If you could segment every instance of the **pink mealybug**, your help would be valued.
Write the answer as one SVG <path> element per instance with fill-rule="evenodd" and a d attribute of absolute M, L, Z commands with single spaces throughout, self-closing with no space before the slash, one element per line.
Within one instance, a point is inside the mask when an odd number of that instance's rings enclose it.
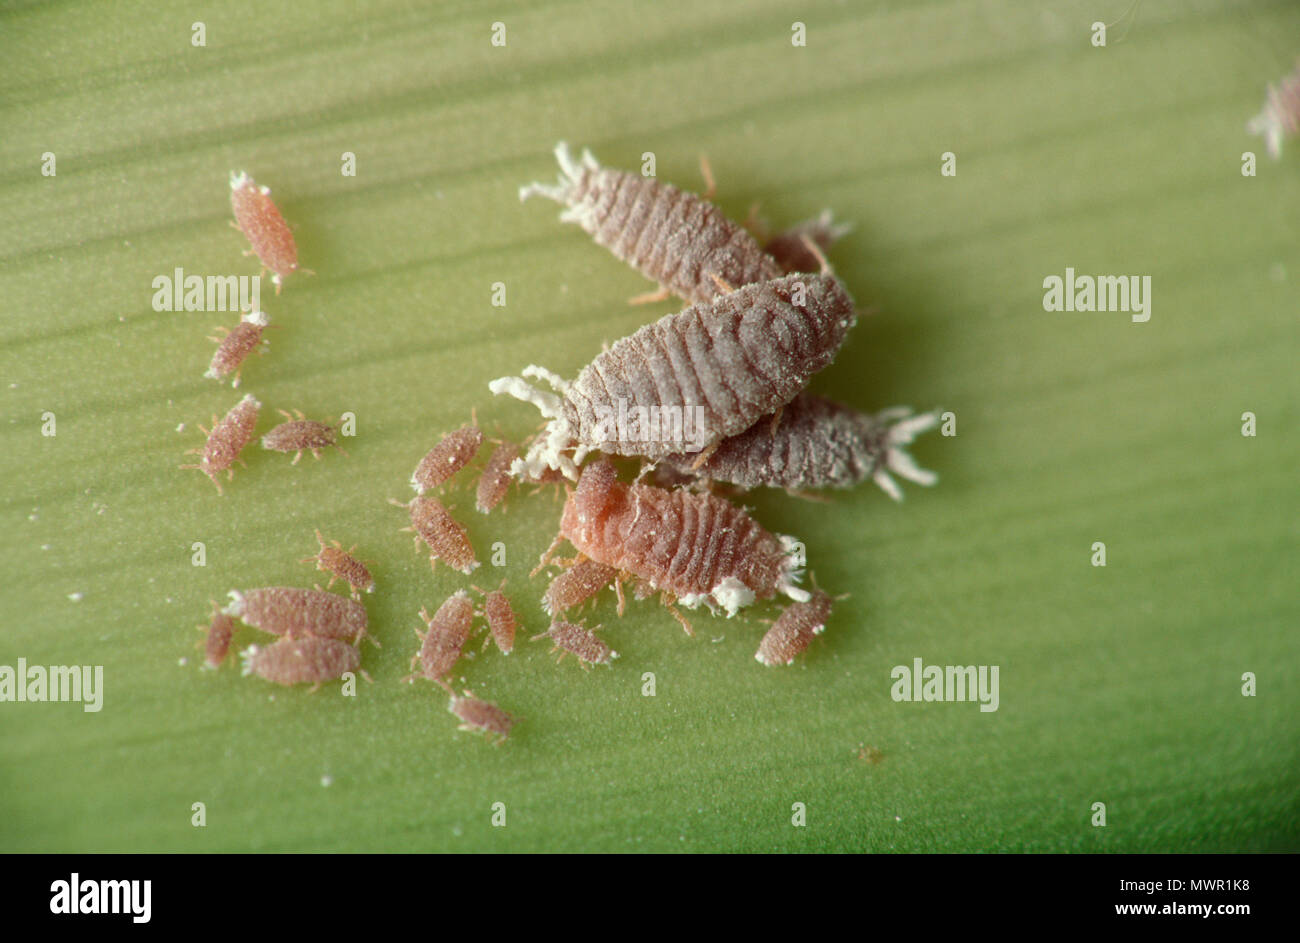
<path fill-rule="evenodd" d="M 412 475 L 411 484 L 417 494 L 422 495 L 427 491 L 440 486 L 472 460 L 481 447 L 484 437 L 477 425 L 466 425 L 445 435 L 423 458 Z"/>
<path fill-rule="evenodd" d="M 819 253 L 827 249 L 851 230 L 851 224 L 834 224 L 832 210 L 826 209 L 816 217 L 794 226 L 769 239 L 764 245 L 764 250 L 774 258 L 784 273 L 807 272 L 818 271 L 823 261 Z"/>
<path fill-rule="evenodd" d="M 484 596 L 483 613 L 489 628 L 490 637 L 502 654 L 510 654 L 513 649 L 518 621 L 515 613 L 508 599 L 503 592 L 506 581 L 503 577 L 499 589 L 487 592 L 475 586 L 475 590 Z"/>
<path fill-rule="evenodd" d="M 809 601 L 790 603 L 761 641 L 755 657 L 757 661 L 768 666 L 792 664 L 796 656 L 806 650 L 813 637 L 823 632 L 831 611 L 831 598 L 824 592 L 816 590 Z"/>
<path fill-rule="evenodd" d="M 354 647 L 336 639 L 312 637 L 282 639 L 267 647 L 253 645 L 241 652 L 242 674 L 246 676 L 255 674 L 266 680 L 286 686 L 301 683 L 313 683 L 313 690 L 325 681 L 337 680 L 347 673 L 360 671 L 360 651 Z"/>
<path fill-rule="evenodd" d="M 252 438 L 261 404 L 252 395 L 246 395 L 218 422 L 215 418 L 211 432 L 199 426 L 208 438 L 203 448 L 191 450 L 185 454 L 201 454 L 200 463 L 178 466 L 183 469 L 198 469 L 208 476 L 217 488 L 219 495 L 223 493 L 217 474 L 225 469 L 229 480 L 233 478 L 232 464 L 239 459 L 239 454 Z"/>
<path fill-rule="evenodd" d="M 442 503 L 431 497 L 415 497 L 408 504 L 390 498 L 390 503 L 408 510 L 412 526 L 404 529 L 416 533 L 416 544 L 423 540 L 431 552 L 430 564 L 436 571 L 436 562 L 440 559 L 456 570 L 467 575 L 480 565 L 469 539 L 467 530 L 456 520 Z"/>
<path fill-rule="evenodd" d="M 519 447 L 512 442 L 502 442 L 493 451 L 479 480 L 476 497 L 476 509 L 482 513 L 488 513 L 498 505 L 504 497 L 512 481 L 511 468 L 514 462 L 519 456 Z"/>
<path fill-rule="evenodd" d="M 710 300 L 719 292 L 716 278 L 736 286 L 768 281 L 782 274 L 777 264 L 744 228 L 733 222 L 706 198 L 689 193 L 650 177 L 601 167 L 587 150 L 575 161 L 563 141 L 554 148 L 561 172 L 558 185 L 532 184 L 519 189 L 521 201 L 533 195 L 545 196 L 565 206 L 560 220 L 577 223 L 603 246 L 661 285 L 659 292 L 633 300 L 660 300 L 673 293 L 693 303 Z"/>
<path fill-rule="evenodd" d="M 807 601 L 809 593 L 795 585 L 798 578 L 797 562 L 792 553 L 797 541 L 769 533 L 745 511 L 716 495 L 619 482 L 612 463 L 603 460 L 585 467 L 577 489 L 566 499 L 559 532 L 587 557 L 644 580 L 652 590 L 668 593 L 686 606 L 721 607 L 730 616 L 757 598 L 772 598 L 778 591 L 798 601 Z"/>
<path fill-rule="evenodd" d="M 733 484 L 741 488 L 778 487 L 794 492 L 811 489 L 852 487 L 870 478 L 896 501 L 904 496 L 890 473 L 929 487 L 937 481 L 935 473 L 918 467 L 905 449 L 918 435 L 940 424 L 938 411 L 915 415 L 905 406 L 869 415 L 824 397 L 802 393 L 775 414 L 759 420 L 746 431 L 721 441 L 702 463 L 691 452 L 668 456 L 658 465 L 679 475 Z"/>
<path fill-rule="evenodd" d="M 368 631 L 368 619 L 364 606 L 357 601 L 318 589 L 306 589 L 294 587 L 266 587 L 254 589 L 230 591 L 231 603 L 226 606 L 224 613 L 240 619 L 248 625 L 269 633 L 294 638 L 309 636 L 340 639 L 359 645 L 362 638 L 369 638 L 376 646 L 381 645 Z"/>
<path fill-rule="evenodd" d="M 494 704 L 474 697 L 467 689 L 462 697 L 451 694 L 448 710 L 462 722 L 458 729 L 465 731 L 476 731 L 492 735 L 497 745 L 505 741 L 511 729 L 519 720 Z"/>
<path fill-rule="evenodd" d="M 342 579 L 349 584 L 352 598 L 359 601 L 359 591 L 372 592 L 375 584 L 373 577 L 365 565 L 351 554 L 356 550 L 355 544 L 349 551 L 344 551 L 338 540 L 327 543 L 318 528 L 315 533 L 319 546 L 319 551 L 317 555 L 301 559 L 299 562 L 316 562 L 318 569 L 331 575 L 326 590 L 331 589 L 336 579 Z"/>
<path fill-rule="evenodd" d="M 287 420 L 272 429 L 262 437 L 261 444 L 264 449 L 286 453 L 291 452 L 296 453 L 291 463 L 296 465 L 304 451 L 309 451 L 318 460 L 322 449 L 332 446 L 347 456 L 346 452 L 337 441 L 337 430 L 332 426 L 305 418 L 302 412 L 296 409 L 293 415 L 283 410 L 278 410 Z"/>
<path fill-rule="evenodd" d="M 204 643 L 205 653 L 205 667 L 209 669 L 218 669 L 226 657 L 236 626 L 232 618 L 220 610 L 214 600 L 212 604 L 213 614 L 209 625 L 198 627 L 206 632 L 206 638 Z"/>
<path fill-rule="evenodd" d="M 232 331 L 219 326 L 218 331 L 226 332 L 224 338 L 210 337 L 219 345 L 204 376 L 221 381 L 227 376 L 233 373 L 232 387 L 239 387 L 241 365 L 248 355 L 263 343 L 263 331 L 269 324 L 269 317 L 262 311 L 252 311 L 242 315 L 240 321 Z"/>
<path fill-rule="evenodd" d="M 524 369 L 523 376 L 544 379 L 556 392 L 537 390 L 520 377 L 502 377 L 488 384 L 494 394 L 507 394 L 535 405 L 551 423 L 512 471 L 536 477 L 544 468 L 558 468 L 575 481 L 584 456 L 595 450 L 656 460 L 680 451 L 707 452 L 721 440 L 743 431 L 799 394 L 813 374 L 830 364 L 857 318 L 851 298 L 838 279 L 826 272 L 815 275 L 799 274 L 745 287 L 665 317 L 612 344 L 569 382 L 534 364 Z"/>
<path fill-rule="evenodd" d="M 549 616 L 556 617 L 594 597 L 598 592 L 613 583 L 617 587 L 618 569 L 585 557 L 581 557 L 574 564 L 563 571 L 549 584 L 542 601 L 543 608 Z"/>
<path fill-rule="evenodd" d="M 594 665 L 609 665 L 620 656 L 601 640 L 591 631 L 580 625 L 566 622 L 554 622 L 547 632 L 534 636 L 532 640 L 550 639 L 553 643 L 552 652 L 560 652 L 557 661 L 562 661 L 565 654 L 573 654 L 585 670 Z"/>
<path fill-rule="evenodd" d="M 257 185 L 246 173 L 232 173 L 230 179 L 232 208 L 235 218 L 234 224 L 249 241 L 252 252 L 257 255 L 265 270 L 270 270 L 277 294 L 281 291 L 283 280 L 299 269 L 296 244 L 291 230 L 271 198 L 269 188 Z"/>
<path fill-rule="evenodd" d="M 426 633 L 415 630 L 422 646 L 411 659 L 412 671 L 419 665 L 419 672 L 407 676 L 404 681 L 421 678 L 443 684 L 460 656 L 473 628 L 474 606 L 465 590 L 459 590 L 445 601 L 431 617 L 423 607 L 418 615 L 426 625 Z"/>

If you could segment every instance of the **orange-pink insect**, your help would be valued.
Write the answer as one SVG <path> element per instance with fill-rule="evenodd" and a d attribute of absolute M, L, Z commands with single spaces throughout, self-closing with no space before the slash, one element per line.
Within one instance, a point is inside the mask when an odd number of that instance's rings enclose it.
<path fill-rule="evenodd" d="M 234 226 L 241 231 L 250 243 L 252 253 L 257 255 L 265 270 L 270 270 L 277 294 L 281 291 L 283 280 L 299 269 L 296 244 L 291 230 L 271 198 L 269 188 L 257 185 L 251 177 L 242 171 L 237 174 L 232 172 L 230 179 L 232 208 L 235 216 Z"/>
<path fill-rule="evenodd" d="M 216 329 L 225 334 L 223 338 L 209 337 L 219 345 L 204 376 L 221 381 L 233 373 L 232 387 L 238 387 L 240 382 L 240 372 L 243 360 L 263 343 L 262 338 L 264 329 L 269 326 L 269 317 L 262 311 L 252 311 L 242 315 L 240 321 L 233 330 L 228 330 L 223 326 Z"/>
<path fill-rule="evenodd" d="M 217 474 L 221 471 L 226 471 L 229 479 L 233 479 L 233 462 L 239 461 L 239 454 L 252 438 L 261 404 L 249 393 L 218 422 L 214 415 L 212 432 L 199 425 L 207 437 L 204 448 L 190 450 L 185 454 L 201 454 L 199 463 L 178 466 L 183 469 L 198 469 L 208 476 L 217 488 L 219 495 L 223 493 Z"/>

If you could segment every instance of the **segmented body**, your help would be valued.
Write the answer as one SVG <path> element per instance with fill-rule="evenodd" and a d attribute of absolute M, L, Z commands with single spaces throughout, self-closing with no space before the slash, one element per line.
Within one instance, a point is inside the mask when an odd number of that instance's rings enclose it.
<path fill-rule="evenodd" d="M 295 417 L 280 409 L 281 414 L 288 417 L 288 421 L 279 424 L 262 437 L 262 445 L 264 449 L 287 453 L 292 452 L 296 453 L 292 463 L 296 465 L 303 451 L 310 451 L 314 458 L 320 459 L 320 450 L 332 446 L 344 451 L 337 443 L 337 431 L 333 426 L 303 418 L 301 412 L 297 412 Z"/>
<path fill-rule="evenodd" d="M 760 248 L 754 237 L 704 198 L 640 174 L 602 168 L 587 150 L 575 161 L 563 141 L 554 150 L 562 172 L 557 186 L 534 183 L 520 189 L 521 201 L 536 193 L 565 205 L 561 221 L 577 223 L 601 245 L 671 292 L 693 303 L 709 300 L 720 292 L 715 277 L 734 287 L 770 280 L 782 274 L 776 262 Z"/>
<path fill-rule="evenodd" d="M 548 632 L 535 636 L 533 640 L 547 638 L 553 642 L 552 652 L 559 651 L 561 661 L 565 653 L 573 654 L 584 668 L 593 665 L 610 665 L 619 655 L 601 640 L 591 631 L 581 626 L 565 622 L 556 622 L 550 626 Z"/>
<path fill-rule="evenodd" d="M 264 312 L 254 311 L 243 315 L 239 323 L 220 341 L 217 349 L 204 376 L 220 381 L 231 374 L 235 374 L 231 387 L 238 387 L 240 381 L 239 370 L 244 360 L 261 343 L 264 330 L 269 324 L 269 318 Z"/>
<path fill-rule="evenodd" d="M 561 468 L 572 478 L 585 455 L 593 450 L 656 460 L 677 452 L 701 450 L 743 430 L 792 399 L 815 373 L 831 363 L 856 319 L 852 301 L 840 282 L 830 274 L 799 274 L 743 288 L 649 324 L 600 353 L 571 383 L 531 365 L 523 375 L 542 377 L 558 390 L 556 395 L 538 391 L 516 376 L 493 380 L 489 389 L 531 402 L 553 421 L 515 470 L 535 475 L 545 468 Z M 565 451 L 576 449 L 571 460 Z"/>
<path fill-rule="evenodd" d="M 269 633 L 294 638 L 311 637 L 339 639 L 358 645 L 364 636 L 379 644 L 368 632 L 368 619 L 364 606 L 349 598 L 324 591 L 290 587 L 267 587 L 242 591 L 232 590 L 229 594 L 232 601 L 225 609 L 225 613 L 240 619 L 248 625 Z"/>
<path fill-rule="evenodd" d="M 560 531 L 585 556 L 645 580 L 653 590 L 665 591 L 687 606 L 720 606 L 730 615 L 757 598 L 770 598 L 780 591 L 799 601 L 808 600 L 808 593 L 794 585 L 797 580 L 790 539 L 771 534 L 740 508 L 715 495 L 619 483 L 609 462 L 596 462 L 585 467 L 578 487 L 565 502 Z"/>
<path fill-rule="evenodd" d="M 660 463 L 678 474 L 729 483 L 748 489 L 762 486 L 783 488 L 792 491 L 828 488 L 849 488 L 871 478 L 896 500 L 903 496 L 889 472 L 927 486 L 938 480 L 935 473 L 919 468 L 903 448 L 919 434 L 939 424 L 938 413 L 914 415 L 905 407 L 870 415 L 824 397 L 801 393 L 781 409 L 779 415 L 764 417 L 744 432 L 723 440 L 701 465 L 694 467 L 699 456 L 687 452 L 669 456 Z"/>
<path fill-rule="evenodd" d="M 617 568 L 584 557 L 554 578 L 548 587 L 542 601 L 543 609 L 553 618 L 591 599 L 602 589 L 614 582 L 618 575 Z"/>
<path fill-rule="evenodd" d="M 423 458 L 412 475 L 411 483 L 416 493 L 422 495 L 427 491 L 440 486 L 473 459 L 483 443 L 483 434 L 477 426 L 468 425 L 447 434 Z"/>
<path fill-rule="evenodd" d="M 459 658 L 472 629 L 474 612 L 474 607 L 467 593 L 461 589 L 446 600 L 431 617 L 425 608 L 420 610 L 420 618 L 426 623 L 427 631 L 423 634 L 416 632 L 422 643 L 420 650 L 410 659 L 413 671 L 419 665 L 419 674 L 408 676 L 407 681 L 417 676 L 431 681 L 440 682 L 449 674 Z"/>
<path fill-rule="evenodd" d="M 341 678 L 345 673 L 358 671 L 360 666 L 360 652 L 355 647 L 331 638 L 286 638 L 267 647 L 251 646 L 241 653 L 243 675 L 255 674 L 266 680 L 283 685 L 311 682 L 316 684 Z"/>
<path fill-rule="evenodd" d="M 413 529 L 419 538 L 425 542 L 431 553 L 430 564 L 436 570 L 436 562 L 440 559 L 456 570 L 467 575 L 479 565 L 467 531 L 438 500 L 428 497 L 416 497 L 407 505 L 395 503 L 408 508 Z"/>
<path fill-rule="evenodd" d="M 459 729 L 467 731 L 478 731 L 493 735 L 498 743 L 507 739 L 511 728 L 517 723 L 517 719 L 494 704 L 474 697 L 466 690 L 463 697 L 454 695 L 450 697 L 448 710 L 462 722 Z"/>
<path fill-rule="evenodd" d="M 181 468 L 197 468 L 210 478 L 220 494 L 222 489 L 216 473 L 226 470 L 229 478 L 233 477 L 232 465 L 253 436 L 261 404 L 250 395 L 245 395 L 219 422 L 215 422 L 203 448 L 190 451 L 202 453 L 198 464 L 181 466 Z"/>
<path fill-rule="evenodd" d="M 278 293 L 285 278 L 298 270 L 297 249 L 292 232 L 272 200 L 269 188 L 257 185 L 246 173 L 241 172 L 230 177 L 232 208 L 237 226 L 247 239 L 264 267 L 272 272 L 272 281 Z"/>
<path fill-rule="evenodd" d="M 504 497 L 513 479 L 510 471 L 514 462 L 519 456 L 519 446 L 510 442 L 503 442 L 494 449 L 479 480 L 476 497 L 476 509 L 482 513 L 488 513 L 498 505 Z"/>
<path fill-rule="evenodd" d="M 516 615 L 505 593 L 500 589 L 484 593 L 483 611 L 493 641 L 502 654 L 509 654 L 513 649 L 518 624 Z"/>
<path fill-rule="evenodd" d="M 831 597 L 818 589 L 807 602 L 796 602 L 789 604 L 761 641 L 755 657 L 760 663 L 770 666 L 791 664 L 797 655 L 806 650 L 814 636 L 823 632 L 831 611 Z"/>
<path fill-rule="evenodd" d="M 335 579 L 342 579 L 349 584 L 354 599 L 359 599 L 358 591 L 373 592 L 375 583 L 373 577 L 363 563 L 352 555 L 351 551 L 344 551 L 338 541 L 329 544 L 318 529 L 316 535 L 320 548 L 318 554 L 303 561 L 314 560 L 319 570 L 331 574 L 326 589 L 332 588 Z"/>

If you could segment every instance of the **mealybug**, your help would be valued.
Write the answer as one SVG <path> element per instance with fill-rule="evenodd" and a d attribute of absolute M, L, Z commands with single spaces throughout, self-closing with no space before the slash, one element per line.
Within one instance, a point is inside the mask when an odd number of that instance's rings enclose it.
<path fill-rule="evenodd" d="M 269 188 L 257 185 L 246 173 L 232 173 L 230 179 L 232 208 L 235 218 L 235 225 L 249 241 L 253 253 L 257 255 L 265 270 L 269 269 L 278 295 L 286 277 L 299 269 L 296 244 L 290 228 L 271 199 Z"/>
<path fill-rule="evenodd" d="M 503 590 L 506 582 L 503 577 L 500 587 L 493 591 L 484 591 L 476 586 L 475 589 L 484 596 L 483 613 L 490 631 L 490 637 L 502 654 L 509 654 L 513 649 L 517 626 L 517 618 L 511 605 Z"/>
<path fill-rule="evenodd" d="M 215 602 L 212 602 L 213 613 L 209 626 L 199 628 L 206 631 L 205 650 L 205 668 L 217 669 L 225 659 L 236 627 L 233 618 L 221 611 Z"/>
<path fill-rule="evenodd" d="M 521 201 L 536 193 L 565 205 L 561 221 L 577 223 L 604 247 L 662 286 L 659 293 L 635 300 L 655 300 L 675 294 L 693 303 L 709 300 L 719 293 L 718 279 L 734 287 L 768 281 L 782 274 L 776 262 L 761 249 L 753 237 L 707 200 L 640 174 L 602 168 L 586 149 L 576 162 L 563 141 L 554 150 L 562 172 L 557 185 L 531 184 L 520 189 Z"/>
<path fill-rule="evenodd" d="M 552 652 L 560 651 L 557 661 L 562 661 L 565 654 L 573 654 L 585 670 L 592 665 L 610 665 L 619 655 L 590 631 L 581 626 L 565 622 L 557 622 L 552 624 L 547 632 L 534 636 L 532 640 L 550 639 L 553 643 Z"/>
<path fill-rule="evenodd" d="M 336 447 L 342 454 L 347 454 L 337 442 L 337 430 L 327 424 L 306 419 L 301 411 L 295 410 L 294 416 L 283 410 L 278 410 L 288 420 L 276 426 L 262 437 L 261 444 L 264 449 L 286 453 L 295 452 L 292 464 L 297 464 L 303 451 L 310 451 L 315 459 L 319 459 L 321 449 L 331 446 Z"/>
<path fill-rule="evenodd" d="M 360 654 L 358 649 L 341 641 L 329 638 L 306 637 L 302 638 L 285 638 L 267 647 L 253 645 L 241 652 L 242 675 L 255 674 L 266 680 L 283 685 L 311 682 L 316 686 L 323 682 L 338 679 L 348 672 L 357 672 L 360 667 Z"/>
<path fill-rule="evenodd" d="M 834 224 L 832 211 L 827 209 L 817 216 L 777 234 L 765 243 L 764 250 L 774 258 L 784 273 L 809 272 L 818 272 L 823 261 L 819 253 L 827 249 L 852 229 L 850 224 Z"/>
<path fill-rule="evenodd" d="M 649 324 L 603 351 L 571 383 L 536 365 L 525 368 L 523 376 L 544 378 L 556 392 L 539 391 L 517 376 L 492 380 L 490 390 L 532 403 L 552 422 L 514 470 L 535 476 L 546 468 L 560 468 L 573 480 L 586 454 L 593 450 L 657 460 L 675 452 L 707 450 L 721 439 L 744 431 L 765 415 L 790 401 L 815 373 L 831 363 L 857 317 L 851 299 L 835 276 L 800 274 L 742 288 Z"/>
<path fill-rule="evenodd" d="M 364 606 L 354 600 L 318 589 L 312 590 L 293 587 L 267 587 L 242 591 L 232 590 L 229 594 L 232 600 L 223 611 L 262 631 L 294 638 L 309 636 L 340 639 L 359 645 L 364 636 L 379 646 L 379 642 L 368 633 L 368 619 Z"/>
<path fill-rule="evenodd" d="M 477 487 L 476 508 L 482 513 L 487 513 L 497 506 L 504 497 L 512 481 L 511 468 L 514 462 L 519 456 L 519 446 L 509 442 L 503 442 L 494 449 L 481 476 Z"/>
<path fill-rule="evenodd" d="M 436 570 L 436 562 L 440 559 L 456 570 L 467 575 L 479 565 L 466 529 L 456 520 L 442 503 L 431 497 L 415 497 L 407 504 L 390 498 L 390 503 L 408 509 L 412 526 L 403 530 L 415 531 L 417 545 L 422 539 L 431 551 L 430 565 Z"/>
<path fill-rule="evenodd" d="M 317 528 L 315 534 L 319 544 L 319 551 L 317 555 L 301 559 L 299 562 L 315 561 L 319 570 L 331 574 L 326 590 L 331 589 L 336 579 L 343 579 L 350 585 L 352 598 L 359 600 L 359 591 L 374 592 L 374 579 L 364 564 L 352 555 L 355 545 L 348 551 L 344 551 L 338 541 L 328 543 Z"/>
<path fill-rule="evenodd" d="M 764 417 L 743 433 L 724 439 L 702 464 L 694 454 L 682 453 L 665 458 L 660 465 L 682 475 L 729 483 L 747 489 L 763 486 L 783 488 L 793 492 L 810 489 L 852 487 L 870 478 L 896 501 L 904 496 L 889 472 L 923 485 L 933 485 L 938 477 L 932 472 L 918 467 L 905 449 L 920 433 L 939 425 L 939 412 L 912 415 L 909 408 L 896 408 L 870 415 L 817 395 L 802 393 L 772 416 Z"/>
<path fill-rule="evenodd" d="M 560 531 L 579 551 L 594 560 L 644 580 L 650 588 L 693 608 L 703 604 L 723 608 L 729 616 L 758 598 L 767 599 L 781 592 L 800 602 L 809 600 L 808 592 L 794 585 L 799 577 L 791 551 L 795 541 L 769 533 L 744 510 L 715 495 L 618 482 L 613 464 L 603 460 L 586 466 L 576 489 L 565 502 Z"/>
<path fill-rule="evenodd" d="M 474 697 L 467 689 L 462 697 L 451 694 L 448 710 L 462 722 L 458 729 L 465 731 L 480 731 L 493 736 L 498 745 L 508 738 L 509 730 L 518 722 L 516 718 L 492 703 Z"/>
<path fill-rule="evenodd" d="M 445 601 L 432 617 L 425 609 L 421 609 L 419 615 L 428 630 L 423 634 L 416 630 L 416 635 L 421 641 L 421 647 L 411 660 L 412 671 L 419 665 L 419 673 L 407 676 L 403 681 L 410 681 L 418 677 L 441 683 L 454 666 L 473 628 L 474 607 L 467 593 L 463 590 L 459 590 Z"/>
<path fill-rule="evenodd" d="M 590 599 L 611 583 L 617 585 L 618 569 L 584 557 L 562 572 L 550 583 L 542 600 L 543 607 L 549 616 L 556 617 Z"/>
<path fill-rule="evenodd" d="M 813 637 L 823 632 L 831 610 L 831 597 L 817 589 L 808 602 L 796 602 L 789 604 L 761 641 L 755 657 L 757 661 L 768 666 L 792 664 L 796 656 L 806 650 Z"/>
<path fill-rule="evenodd" d="M 254 311 L 243 314 L 240 321 L 232 331 L 219 326 L 218 331 L 226 332 L 224 338 L 209 337 L 219 345 L 204 376 L 221 381 L 233 372 L 232 387 L 238 387 L 240 380 L 240 368 L 246 357 L 262 343 L 263 330 L 269 325 L 269 317 L 262 311 Z"/>
<path fill-rule="evenodd" d="M 482 445 L 484 437 L 477 425 L 467 425 L 445 435 L 423 458 L 412 475 L 411 484 L 417 494 L 422 495 L 427 491 L 440 486 L 473 459 Z"/>
<path fill-rule="evenodd" d="M 252 395 L 246 395 L 219 422 L 215 420 L 211 432 L 198 426 L 208 437 L 203 448 L 190 450 L 186 454 L 202 454 L 199 463 L 182 465 L 182 469 L 199 469 L 212 480 L 219 493 L 223 493 L 216 473 L 225 470 L 229 479 L 233 478 L 232 464 L 239 459 L 239 454 L 252 438 L 261 404 Z"/>

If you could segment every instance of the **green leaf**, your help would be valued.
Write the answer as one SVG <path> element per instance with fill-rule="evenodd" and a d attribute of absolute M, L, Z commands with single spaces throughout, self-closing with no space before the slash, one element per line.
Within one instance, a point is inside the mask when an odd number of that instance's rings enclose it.
<path fill-rule="evenodd" d="M 66 703 L 0 703 L 0 848 L 7 851 L 462 850 L 559 851 L 1297 851 L 1300 834 L 1295 335 L 1300 141 L 1273 163 L 1243 126 L 1291 65 L 1300 13 L 1291 2 L 1146 2 L 1097 49 L 1090 24 L 1122 17 L 1125 3 L 671 3 L 552 3 L 314 6 L 265 1 L 200 11 L 191 4 L 13 5 L 0 15 L 0 262 L 4 613 L 0 665 L 103 665 L 103 710 Z M 626 169 L 654 150 L 660 178 L 698 190 L 698 156 L 711 158 L 722 208 L 742 219 L 753 202 L 779 227 L 829 208 L 857 228 L 830 256 L 868 316 L 813 388 L 869 410 L 901 404 L 954 411 L 958 435 L 922 437 L 914 454 L 942 480 L 896 506 L 870 485 L 819 504 L 766 492 L 747 499 L 767 528 L 803 538 L 819 585 L 848 597 L 796 667 L 764 670 L 752 657 L 775 604 L 727 620 L 696 614 L 693 640 L 654 600 L 587 613 L 622 656 L 608 671 L 553 664 L 541 642 L 463 662 L 466 685 L 525 719 L 500 749 L 456 728 L 437 687 L 404 684 L 417 615 L 469 581 L 412 551 L 397 498 L 421 454 L 474 411 L 489 433 L 519 440 L 537 427 L 535 410 L 488 394 L 487 381 L 534 361 L 570 377 L 602 347 L 675 306 L 627 307 L 648 283 L 517 187 L 555 174 L 551 148 L 562 138 Z M 379 588 L 365 601 L 383 649 L 366 646 L 358 696 L 275 687 L 231 670 L 200 672 L 194 627 L 230 588 L 314 582 L 315 527 L 372 561 Z M 241 168 L 272 188 L 311 270 L 262 300 L 277 327 L 236 393 L 203 378 L 213 328 L 233 315 L 154 311 L 152 280 L 168 274 L 256 274 L 230 219 L 227 175 Z M 283 407 L 317 418 L 355 412 L 358 434 L 317 462 L 250 449 L 224 497 L 183 463 L 205 424 L 247 391 L 265 403 L 261 433 Z M 468 472 L 449 497 L 484 559 L 500 541 L 509 565 L 475 574 L 485 589 L 504 576 L 529 635 L 547 627 L 529 571 L 559 525 L 554 489 L 513 492 L 503 513 L 476 515 Z M 1151 317 L 1043 310 L 1043 280 L 1066 271 L 1152 276 Z M 999 705 L 894 702 L 891 670 L 924 664 L 1000 666 Z M 1241 175 L 1244 150 L 1260 154 L 1257 177 Z M 206 48 L 190 45 L 197 16 L 206 16 Z M 507 24 L 507 46 L 491 46 L 492 20 Z M 807 47 L 791 46 L 794 20 L 807 24 Z M 495 281 L 507 284 L 506 307 L 490 306 Z M 1106 543 L 1107 566 L 1091 566 L 1094 541 Z M 356 177 L 340 174 L 342 153 L 356 154 Z M 1258 435 L 1240 434 L 1245 411 L 1257 415 Z M 206 544 L 207 566 L 191 565 L 194 541 Z"/>

